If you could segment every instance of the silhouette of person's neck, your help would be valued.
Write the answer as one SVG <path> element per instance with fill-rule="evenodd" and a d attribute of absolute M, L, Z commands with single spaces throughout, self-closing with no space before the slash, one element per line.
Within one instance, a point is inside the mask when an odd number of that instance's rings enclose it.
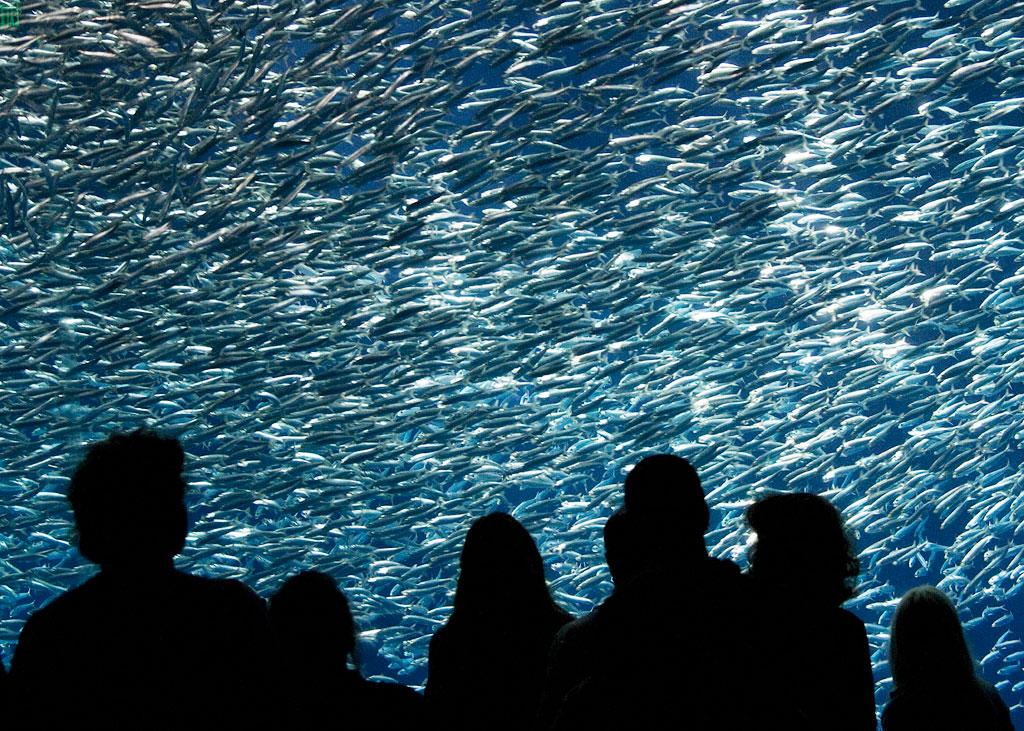
<path fill-rule="evenodd" d="M 639 577 L 653 575 L 666 576 L 680 576 L 707 568 L 709 558 L 703 536 L 686 543 L 657 548 L 650 560 L 642 562 L 624 561 L 610 566 L 615 589 L 622 589 Z"/>
<path fill-rule="evenodd" d="M 122 578 L 136 580 L 150 578 L 162 578 L 174 572 L 173 556 L 165 559 L 138 561 L 121 561 L 101 564 L 101 572 L 105 577 L 118 579 Z"/>
<path fill-rule="evenodd" d="M 709 556 L 702 536 L 700 539 L 668 548 L 655 558 L 649 565 L 648 570 L 662 573 L 683 574 L 706 568 Z"/>
<path fill-rule="evenodd" d="M 786 611 L 818 611 L 824 607 L 839 606 L 822 588 L 791 580 L 776 581 L 755 575 L 754 580 L 759 592 L 771 603 L 786 608 Z"/>

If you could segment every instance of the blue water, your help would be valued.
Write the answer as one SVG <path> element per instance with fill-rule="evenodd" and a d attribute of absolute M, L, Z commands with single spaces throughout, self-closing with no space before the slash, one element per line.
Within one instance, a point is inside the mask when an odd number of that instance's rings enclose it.
<path fill-rule="evenodd" d="M 422 685 L 430 634 L 448 617 L 461 539 L 472 519 L 497 508 L 513 512 L 538 539 L 558 601 L 577 615 L 592 609 L 611 589 L 600 544 L 603 519 L 620 504 L 623 473 L 643 454 L 667 449 L 689 457 L 702 476 L 714 516 L 707 543 L 715 555 L 744 560 L 743 507 L 765 490 L 811 490 L 833 499 L 860 536 L 863 591 L 849 605 L 869 626 L 880 709 L 888 696 L 887 629 L 898 596 L 918 583 L 936 583 L 956 599 L 984 677 L 995 683 L 1024 728 L 1021 638 L 1024 502 L 1020 487 L 1024 333 L 1024 243 L 1020 239 L 1024 31 L 1010 2 L 761 3 L 671 2 L 434 3 L 186 4 L 23 4 L 21 25 L 3 30 L 0 70 L 0 492 L 0 643 L 8 663 L 24 618 L 93 571 L 74 551 L 64 489 L 84 444 L 145 422 L 180 436 L 188 454 L 192 530 L 180 567 L 243 580 L 265 596 L 300 568 L 317 567 L 337 577 L 360 617 L 366 673 Z"/>

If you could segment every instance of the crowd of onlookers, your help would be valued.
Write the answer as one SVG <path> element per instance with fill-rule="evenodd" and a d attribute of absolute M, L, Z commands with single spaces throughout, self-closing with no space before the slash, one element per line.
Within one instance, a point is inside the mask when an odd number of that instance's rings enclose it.
<path fill-rule="evenodd" d="M 615 590 L 596 610 L 575 620 L 551 598 L 537 544 L 518 521 L 502 512 L 476 519 L 465 538 L 451 617 L 431 638 L 425 692 L 361 678 L 356 650 L 357 628 L 345 596 L 330 576 L 310 570 L 289 578 L 266 604 L 241 582 L 198 577 L 174 569 L 173 558 L 184 546 L 187 527 L 182 471 L 184 454 L 177 440 L 140 429 L 93 444 L 71 478 L 68 491 L 83 556 L 101 567 L 96 575 L 34 613 L 24 625 L 3 691 L 13 728 L 397 728 L 500 730 L 637 729 L 865 731 L 876 728 L 874 685 L 865 625 L 840 605 L 852 596 L 860 565 L 839 513 L 826 499 L 806 493 L 772 495 L 753 503 L 745 514 L 753 535 L 746 574 L 731 562 L 709 557 L 703 540 L 710 516 L 698 476 L 687 460 L 664 453 L 643 458 L 626 476 L 623 503 L 604 527 L 605 554 Z M 996 689 L 977 675 L 955 607 L 942 592 L 926 585 L 907 592 L 894 614 L 889 651 L 894 690 L 881 718 L 884 731 L 1003 731 L 1014 727 Z"/>

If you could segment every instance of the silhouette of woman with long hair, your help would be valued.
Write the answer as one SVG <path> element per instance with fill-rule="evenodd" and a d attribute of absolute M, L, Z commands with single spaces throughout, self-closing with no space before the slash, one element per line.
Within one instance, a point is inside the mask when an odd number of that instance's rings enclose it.
<path fill-rule="evenodd" d="M 356 651 L 356 627 L 345 595 L 329 575 L 315 571 L 305 571 L 287 579 L 270 600 L 269 615 L 280 645 L 283 662 L 281 677 L 285 685 L 281 705 L 281 725 L 288 728 L 361 728 L 392 729 L 423 728 L 424 700 L 418 693 L 400 684 L 370 681 L 361 678 Z"/>
<path fill-rule="evenodd" d="M 745 519 L 757 538 L 748 551 L 749 569 L 759 596 L 762 613 L 759 629 L 765 687 L 756 689 L 786 714 L 802 720 L 789 726 L 828 731 L 868 731 L 876 728 L 874 689 L 869 648 L 864 623 L 839 605 L 854 595 L 854 584 L 860 565 L 840 514 L 828 500 L 810 493 L 777 494 L 760 500 L 749 507 Z"/>
<path fill-rule="evenodd" d="M 943 592 L 931 586 L 920 586 L 907 592 L 899 603 L 892 621 L 889 652 L 894 688 L 882 716 L 883 731 L 916 731 L 921 728 L 930 731 L 1013 731 L 1008 708 L 994 687 L 977 675 L 955 607 Z"/>
<path fill-rule="evenodd" d="M 463 546 L 453 612 L 448 622 L 435 633 L 430 644 L 426 697 L 441 727 L 453 729 L 533 729 L 541 698 L 547 654 L 557 630 L 572 618 L 554 603 L 545 580 L 543 562 L 533 538 L 519 522 L 506 513 L 495 512 L 473 522 Z"/>

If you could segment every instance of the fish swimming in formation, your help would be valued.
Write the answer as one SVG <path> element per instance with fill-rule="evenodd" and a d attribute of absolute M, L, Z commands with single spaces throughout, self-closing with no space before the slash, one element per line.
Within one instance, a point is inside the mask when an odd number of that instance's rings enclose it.
<path fill-rule="evenodd" d="M 851 606 L 868 622 L 881 704 L 889 691 L 884 642 L 896 599 L 915 583 L 935 583 L 958 601 L 984 672 L 1022 712 L 1024 364 L 1024 34 L 1019 1 L 817 0 L 800 4 L 762 0 L 574 0 L 521 3 L 445 0 L 244 3 L 225 0 L 98 0 L 83 6 L 26 1 L 16 27 L 0 28 L 0 490 L 4 492 L 0 640 L 8 659 L 25 617 L 91 571 L 75 553 L 63 490 L 85 443 L 146 423 L 181 437 L 188 456 L 193 526 L 181 565 L 209 575 L 240 577 L 265 596 L 301 567 L 334 574 L 361 615 L 373 673 L 421 684 L 429 636 L 448 617 L 461 542 L 471 519 L 494 509 L 508 509 L 538 537 L 557 599 L 576 614 L 590 610 L 610 589 L 601 546 L 601 521 L 620 503 L 623 472 L 643 454 L 671 449 L 698 467 L 716 517 L 707 540 L 713 554 L 743 559 L 743 507 L 767 490 L 809 490 L 829 497 L 859 533 L 864 587 Z"/>

